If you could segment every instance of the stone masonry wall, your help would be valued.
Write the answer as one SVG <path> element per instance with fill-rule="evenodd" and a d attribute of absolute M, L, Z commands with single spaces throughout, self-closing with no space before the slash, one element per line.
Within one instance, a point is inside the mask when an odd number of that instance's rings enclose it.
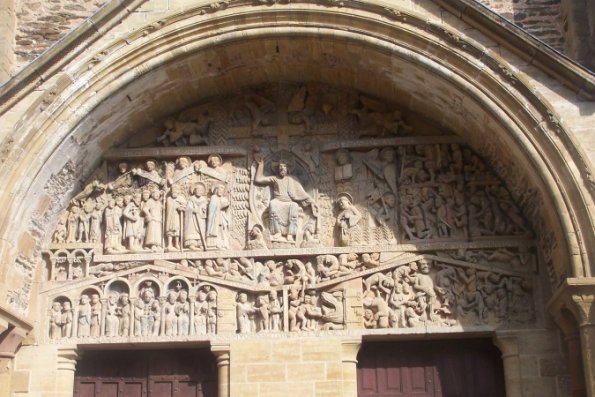
<path fill-rule="evenodd" d="M 331 397 L 340 395 L 354 397 L 350 392 L 355 389 L 356 374 L 354 364 L 352 373 L 344 374 L 341 358 L 341 343 L 339 339 L 321 338 L 314 339 L 291 339 L 251 341 L 236 341 L 231 344 L 230 377 L 230 395 L 238 397 L 279 397 L 291 395 L 305 397 Z"/>
<path fill-rule="evenodd" d="M 565 42 L 565 54 L 591 70 L 595 70 L 595 2 L 591 1 L 585 1 L 561 0 L 561 15 L 564 22 Z"/>
<path fill-rule="evenodd" d="M 16 7 L 17 23 L 15 35 L 16 41 L 16 46 L 15 50 L 18 68 L 30 62 L 71 30 L 81 24 L 81 22 L 93 14 L 98 8 L 104 4 L 106 0 L 16 0 Z"/>
<path fill-rule="evenodd" d="M 6 0 L 1 2 L 0 3 L 0 85 L 8 79 L 11 72 L 14 68 L 15 57 L 14 54 L 14 36 L 13 34 L 16 22 L 15 9 L 13 0 Z"/>
<path fill-rule="evenodd" d="M 11 74 L 31 61 L 96 11 L 107 0 L 14 0 L 16 12 L 16 46 L 14 50 L 16 57 L 16 64 L 9 63 L 12 67 Z M 558 50 L 564 51 L 564 41 L 563 22 L 560 7 L 560 0 L 477 0 Z M 1 30 L 6 24 L 6 19 L 10 25 L 10 15 L 6 14 L 0 5 L 0 37 L 10 37 Z M 0 84 L 4 81 L 2 74 L 6 67 L 1 53 L 6 53 L 4 40 L 0 40 Z"/>
<path fill-rule="evenodd" d="M 518 339 L 520 367 L 523 395 L 528 396 L 552 397 L 556 396 L 567 397 L 572 396 L 571 384 L 568 366 L 568 360 L 561 345 L 561 339 L 555 331 L 545 330 L 527 330 L 518 333 Z"/>
<path fill-rule="evenodd" d="M 563 22 L 560 7 L 560 0 L 478 0 L 483 4 L 538 38 L 557 50 L 564 53 L 564 39 Z"/>

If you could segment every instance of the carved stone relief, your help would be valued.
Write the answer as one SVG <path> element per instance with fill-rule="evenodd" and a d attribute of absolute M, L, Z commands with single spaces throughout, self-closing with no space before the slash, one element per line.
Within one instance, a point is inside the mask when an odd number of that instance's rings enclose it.
<path fill-rule="evenodd" d="M 430 325 L 449 326 L 460 324 L 529 324 L 534 318 L 531 293 L 532 285 L 526 278 L 506 275 L 495 272 L 453 266 L 424 258 L 398 267 L 391 271 L 374 273 L 363 280 L 364 300 L 364 324 L 366 328 L 411 328 Z"/>
<path fill-rule="evenodd" d="M 70 298 L 62 295 L 53 299 L 49 313 L 49 328 L 48 335 L 50 340 L 69 338 L 76 338 L 80 339 L 97 338 L 104 340 L 128 338 L 149 338 L 163 336 L 170 337 L 213 334 L 217 332 L 217 290 L 209 284 L 201 284 L 194 289 L 185 279 L 173 279 L 162 294 L 158 280 L 153 277 L 146 278 L 146 274 L 129 275 L 128 280 L 118 279 L 108 283 L 103 293 L 96 287 L 88 288 L 81 293 L 73 308 Z M 140 279 L 135 293 L 131 294 L 129 280 Z"/>
<path fill-rule="evenodd" d="M 44 256 L 47 272 L 48 341 L 75 339 L 97 340 L 203 338 L 222 333 L 306 332 L 387 329 L 464 325 L 498 327 L 529 325 L 534 321 L 531 275 L 537 270 L 539 257 L 532 232 L 509 190 L 482 159 L 453 135 L 446 135 L 435 127 L 418 131 L 419 122 L 369 97 L 321 86 L 308 85 L 281 90 L 268 86 L 222 102 L 198 105 L 163 121 L 163 133 L 154 137 L 132 137 L 124 147 L 107 152 L 101 168 L 71 200 L 58 223 Z"/>
<path fill-rule="evenodd" d="M 147 160 L 143 168 L 134 168 L 129 172 L 122 162 L 116 166 L 123 174 L 105 182 L 92 181 L 72 202 L 53 235 L 54 249 L 75 248 L 98 250 L 101 244 L 104 254 L 271 249 L 283 249 L 371 245 L 423 240 L 432 241 L 507 236 L 531 236 L 527 224 L 502 182 L 490 173 L 478 157 L 456 143 L 389 147 L 351 154 L 354 168 L 347 172 L 342 164 L 339 178 L 350 177 L 334 183 L 308 170 L 298 159 L 293 159 L 296 176 L 290 175 L 288 161 L 276 159 L 290 153 L 280 152 L 271 155 L 266 167 L 262 157 L 256 152 L 249 169 L 234 166 L 216 154 L 209 155 L 206 162 L 183 156 L 173 162 L 165 161 L 159 171 L 154 160 Z"/>

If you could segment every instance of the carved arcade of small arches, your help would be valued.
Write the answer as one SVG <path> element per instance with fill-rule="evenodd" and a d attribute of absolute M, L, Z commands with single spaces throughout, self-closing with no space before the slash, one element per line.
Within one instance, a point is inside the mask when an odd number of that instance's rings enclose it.
<path fill-rule="evenodd" d="M 131 137 L 123 146 L 106 151 L 104 160 L 63 213 L 44 254 L 46 272 L 42 295 L 46 310 L 44 340 L 49 343 L 111 343 L 140 340 L 206 340 L 222 335 L 245 334 L 263 335 L 325 332 L 370 334 L 417 332 L 421 329 L 491 331 L 497 329 L 535 326 L 536 274 L 548 256 L 535 243 L 539 239 L 525 214 L 532 214 L 538 205 L 529 187 L 514 196 L 485 161 L 456 135 L 377 99 L 355 92 L 316 84 L 300 85 L 287 84 L 252 88 L 232 96 L 207 100 Z"/>

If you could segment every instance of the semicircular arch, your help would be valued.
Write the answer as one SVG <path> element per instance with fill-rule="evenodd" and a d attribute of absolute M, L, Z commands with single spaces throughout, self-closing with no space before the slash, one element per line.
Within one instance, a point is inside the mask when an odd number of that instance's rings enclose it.
<path fill-rule="evenodd" d="M 461 135 L 475 150 L 483 152 L 505 179 L 522 170 L 514 184 L 530 180 L 544 196 L 546 210 L 543 215 L 549 228 L 558 230 L 559 246 L 570 266 L 565 274 L 579 277 L 591 275 L 592 193 L 581 188 L 590 185 L 591 172 L 584 155 L 546 101 L 537 95 L 511 67 L 480 44 L 462 37 L 456 30 L 430 23 L 406 10 L 387 10 L 372 1 L 361 9 L 324 7 L 297 3 L 280 7 L 231 7 L 209 15 L 201 15 L 198 8 L 166 18 L 134 33 L 125 43 L 119 41 L 69 71 L 44 98 L 26 113 L 27 123 L 21 124 L 15 132 L 28 159 L 5 169 L 8 192 L 16 192 L 0 231 L 6 240 L 15 242 L 25 234 L 31 234 L 30 224 L 14 229 L 15 219 L 30 219 L 41 204 L 43 191 L 52 177 L 71 164 L 77 164 L 72 171 L 71 187 L 96 166 L 103 151 L 121 142 L 132 133 L 195 101 L 257 83 L 283 81 L 304 82 L 309 80 L 349 87 L 390 100 L 414 112 L 426 115 L 436 123 Z M 57 222 L 57 208 L 45 208 L 50 213 L 46 225 Z M 510 153 L 506 160 L 498 158 L 501 153 Z M 26 170 L 32 178 L 20 178 Z M 513 159 L 512 168 L 504 163 Z"/>

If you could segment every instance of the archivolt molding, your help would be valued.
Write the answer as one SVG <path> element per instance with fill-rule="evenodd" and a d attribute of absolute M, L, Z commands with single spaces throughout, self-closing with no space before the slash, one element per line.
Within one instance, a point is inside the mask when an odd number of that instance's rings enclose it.
<path fill-rule="evenodd" d="M 137 31 L 125 39 L 119 40 L 81 64 L 70 67 L 41 100 L 28 110 L 15 130 L 14 146 L 22 148 L 14 151 L 5 162 L 6 188 L 4 197 L 12 215 L 2 223 L 2 235 L 9 241 L 15 241 L 27 233 L 26 224 L 17 232 L 14 227 L 15 219 L 30 219 L 32 210 L 25 197 L 36 197 L 52 173 L 57 174 L 60 168 L 72 155 L 63 153 L 61 146 L 78 147 L 77 143 L 67 143 L 78 125 L 103 102 L 140 77 L 164 65 L 214 47 L 273 37 L 321 37 L 342 42 L 354 42 L 416 64 L 430 74 L 439 75 L 460 89 L 496 117 L 510 136 L 506 138 L 521 145 L 522 150 L 539 174 L 551 197 L 562 224 L 574 276 L 590 276 L 588 242 L 592 237 L 592 173 L 585 156 L 545 101 L 501 58 L 453 30 L 431 22 L 405 9 L 388 8 L 377 2 L 330 2 L 324 4 L 338 7 L 329 8 L 313 2 L 294 2 L 290 4 L 258 5 L 243 0 L 220 3 L 205 4 L 182 13 L 172 15 Z M 89 173 L 92 164 L 88 163 L 71 172 L 78 177 Z M 55 222 L 56 212 L 46 215 L 48 224 Z M 36 246 L 41 245 L 39 230 L 34 238 Z M 32 162 L 19 161 L 24 152 Z M 83 156 L 87 154 L 84 142 L 80 149 Z M 590 195 L 584 195 L 583 185 L 589 189 Z M 4 262 L 15 260 L 5 257 Z"/>

